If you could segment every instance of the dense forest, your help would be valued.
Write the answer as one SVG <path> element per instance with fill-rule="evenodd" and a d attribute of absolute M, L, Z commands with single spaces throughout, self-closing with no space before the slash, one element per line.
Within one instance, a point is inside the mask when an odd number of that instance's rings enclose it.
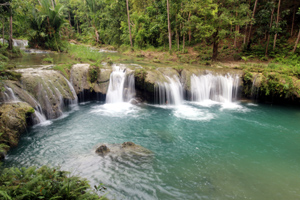
<path fill-rule="evenodd" d="M 1 26 L 3 38 L 27 38 L 31 47 L 65 51 L 65 41 L 73 39 L 82 43 L 87 43 L 95 45 L 107 45 L 135 49 L 146 49 L 153 48 L 171 52 L 178 51 L 187 54 L 187 46 L 198 47 L 208 46 L 212 49 L 207 59 L 217 60 L 220 47 L 232 49 L 235 58 L 240 58 L 240 52 L 248 52 L 248 55 L 253 55 L 264 61 L 279 55 L 285 55 L 296 51 L 300 36 L 299 32 L 300 16 L 299 8 L 300 2 L 296 0 L 196 0 L 189 1 L 185 0 L 164 0 L 160 1 L 150 0 L 126 0 L 121 1 L 105 0 L 31 0 L 27 1 L 13 0 L 9 1 L 1 0 Z"/>

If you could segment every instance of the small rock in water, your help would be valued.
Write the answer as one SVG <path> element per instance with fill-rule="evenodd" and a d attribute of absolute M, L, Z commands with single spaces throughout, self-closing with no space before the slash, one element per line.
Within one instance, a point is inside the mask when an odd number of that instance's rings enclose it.
<path fill-rule="evenodd" d="M 110 150 L 106 145 L 102 145 L 96 149 L 96 153 L 100 155 L 105 155 L 110 152 Z"/>
<path fill-rule="evenodd" d="M 136 146 L 135 143 L 131 142 L 125 142 L 122 144 L 122 148 L 131 147 Z"/>
<path fill-rule="evenodd" d="M 97 148 L 95 152 L 99 155 L 104 156 L 108 155 L 119 156 L 128 155 L 141 157 L 146 156 L 153 155 L 153 152 L 143 147 L 132 142 L 125 142 L 121 144 L 107 144 L 109 145 L 102 144 Z"/>
<path fill-rule="evenodd" d="M 132 99 L 128 102 L 131 103 L 133 105 L 140 105 L 138 104 L 142 103 L 142 99 L 140 98 L 136 98 Z"/>

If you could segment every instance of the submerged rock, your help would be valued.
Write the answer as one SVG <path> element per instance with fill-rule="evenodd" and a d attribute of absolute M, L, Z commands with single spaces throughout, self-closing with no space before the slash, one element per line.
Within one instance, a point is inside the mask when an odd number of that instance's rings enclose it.
<path fill-rule="evenodd" d="M 153 155 L 153 152 L 143 147 L 132 142 L 125 142 L 121 144 L 102 144 L 97 148 L 95 152 L 99 155 L 103 156 L 107 155 L 118 156 L 128 155 L 137 156 L 149 156 Z"/>

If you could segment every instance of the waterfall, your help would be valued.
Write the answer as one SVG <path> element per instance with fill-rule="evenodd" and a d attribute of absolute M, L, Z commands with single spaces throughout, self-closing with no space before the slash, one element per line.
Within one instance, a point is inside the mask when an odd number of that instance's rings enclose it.
<path fill-rule="evenodd" d="M 18 47 L 21 49 L 25 49 L 26 46 L 28 46 L 28 41 L 26 40 L 13 39 L 13 46 Z M 0 41 L 2 45 L 3 43 L 3 38 L 0 38 Z M 7 45 L 8 41 L 4 39 L 4 43 L 6 43 Z"/>
<path fill-rule="evenodd" d="M 12 89 L 6 86 L 5 87 L 5 91 L 4 93 L 5 97 L 4 101 L 7 102 L 15 102 L 20 100 L 15 96 L 15 95 Z"/>
<path fill-rule="evenodd" d="M 193 74 L 191 77 L 191 100 L 193 101 L 200 102 L 206 100 L 211 100 L 219 102 L 232 102 L 237 99 L 239 80 L 239 76 L 233 76 L 229 74 L 225 75 L 226 76 L 218 75 L 214 75 L 210 74 L 197 76 Z"/>
<path fill-rule="evenodd" d="M 106 103 L 114 103 L 129 102 L 135 95 L 135 88 L 134 75 L 132 74 L 128 74 L 127 76 L 126 71 L 127 71 L 125 67 L 115 66 L 113 68 L 113 72 L 111 73 L 110 78 L 107 94 L 106 99 Z"/>
<path fill-rule="evenodd" d="M 251 95 L 252 99 L 257 99 L 259 98 L 260 80 L 261 82 L 260 77 L 260 76 L 258 73 L 254 78 L 251 89 Z"/>
<path fill-rule="evenodd" d="M 176 76 L 175 76 L 172 78 L 168 76 L 164 76 L 166 80 L 166 82 L 156 82 L 155 90 L 156 102 L 163 105 L 164 104 L 179 105 L 182 103 L 183 99 L 183 89 L 178 77 Z"/>
<path fill-rule="evenodd" d="M 135 84 L 135 79 L 134 74 L 130 74 L 128 75 L 127 75 L 124 85 L 124 101 L 126 102 L 130 102 L 130 100 L 134 99 L 135 95 L 136 97 Z"/>
<path fill-rule="evenodd" d="M 34 69 L 30 68 L 15 70 L 23 74 L 20 82 L 16 83 L 8 81 L 5 84 L 6 91 L 1 93 L 0 97 L 2 97 L 3 101 L 7 101 L 7 99 L 14 100 L 22 101 L 26 102 L 35 109 L 35 113 L 33 117 L 34 124 L 43 122 L 47 119 L 54 119 L 60 117 L 67 108 L 71 105 L 75 105 L 79 102 L 75 91 L 73 87 L 69 81 L 62 75 L 58 72 L 53 70 L 47 70 L 43 68 L 36 68 Z"/>

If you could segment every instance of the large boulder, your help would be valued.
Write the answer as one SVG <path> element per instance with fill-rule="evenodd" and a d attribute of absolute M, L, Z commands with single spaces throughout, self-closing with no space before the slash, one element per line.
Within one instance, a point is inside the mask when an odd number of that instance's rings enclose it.
<path fill-rule="evenodd" d="M 77 64 L 72 66 L 70 74 L 70 80 L 76 92 L 76 93 L 79 97 L 80 101 L 83 101 L 97 98 L 98 94 L 105 96 L 107 92 L 109 84 L 110 76 L 112 69 L 100 68 L 96 66 L 92 66 L 88 64 Z"/>
<path fill-rule="evenodd" d="M 0 137 L 0 142 L 5 144 L 8 146 L 5 150 L 4 155 L 11 148 L 9 147 L 14 147 L 18 145 L 19 140 L 20 136 L 25 130 L 27 126 L 31 124 L 31 115 L 35 112 L 33 108 L 28 104 L 24 102 L 18 102 L 14 103 L 6 103 L 1 105 L 0 108 L 0 133 L 3 133 Z M 1 156 L 3 157 L 3 153 Z"/>
<path fill-rule="evenodd" d="M 45 66 L 41 68 L 31 68 L 16 70 L 22 74 L 20 82 L 15 83 L 9 82 L 6 84 L 12 88 L 18 98 L 23 101 L 27 102 L 37 110 L 37 103 L 41 107 L 43 115 L 44 113 L 48 120 L 57 118 L 62 115 L 64 109 L 66 105 L 72 104 L 77 102 L 77 96 L 71 84 L 63 75 L 56 71 L 47 69 L 52 66 Z"/>

